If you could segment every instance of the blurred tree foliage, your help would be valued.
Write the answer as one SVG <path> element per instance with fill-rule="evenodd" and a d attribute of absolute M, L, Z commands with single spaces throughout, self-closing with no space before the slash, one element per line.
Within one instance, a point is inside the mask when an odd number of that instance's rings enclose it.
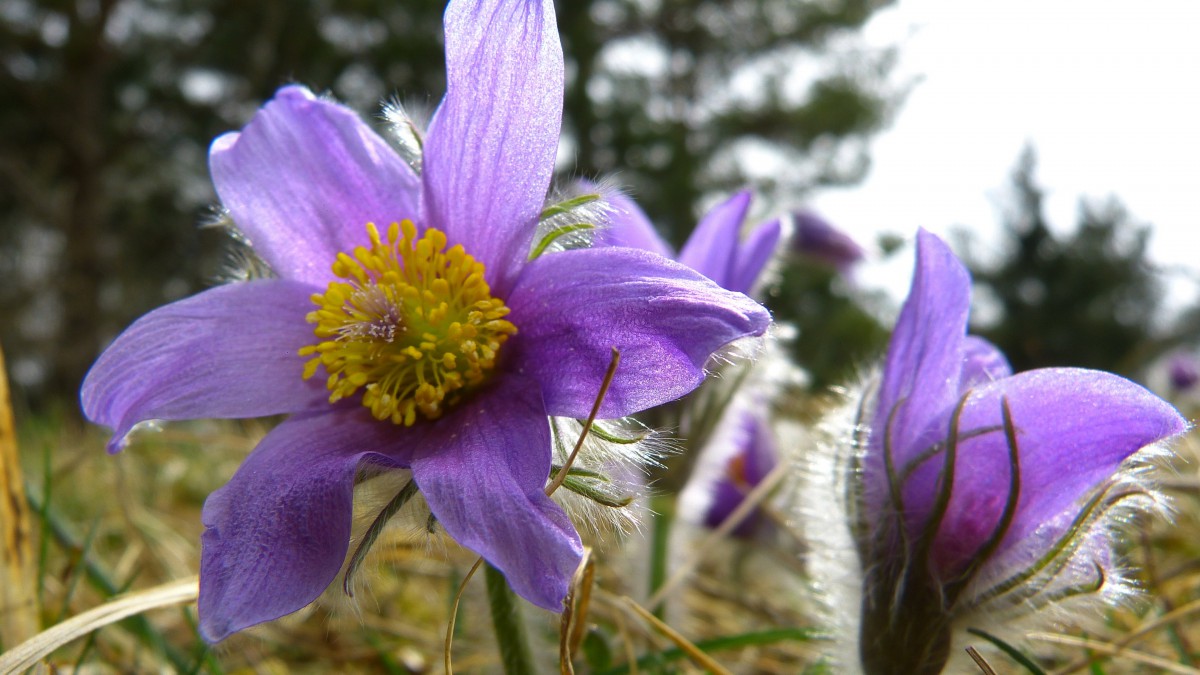
<path fill-rule="evenodd" d="M 783 267 L 778 282 L 773 288 L 766 304 L 777 318 L 787 318 L 797 331 L 790 341 L 790 350 L 797 363 L 804 367 L 810 378 L 809 389 L 816 392 L 851 381 L 862 368 L 884 353 L 890 332 L 875 317 L 889 312 L 888 302 L 882 293 L 868 294 L 852 288 L 854 282 L 835 267 L 803 255 L 798 256 Z"/>
<path fill-rule="evenodd" d="M 1025 149 L 1012 175 L 1010 209 L 1003 224 L 1001 249 L 981 257 L 968 244 L 966 259 L 977 289 L 975 317 L 985 317 L 971 328 L 1006 352 L 1016 371 L 1053 366 L 1094 367 L 1133 376 L 1170 341 L 1161 326 L 1162 278 L 1146 257 L 1150 226 L 1136 222 L 1115 198 L 1097 202 L 1081 201 L 1076 228 L 1067 235 L 1057 234 L 1044 217 L 1044 191 L 1035 181 L 1036 156 L 1032 148 Z"/>
<path fill-rule="evenodd" d="M 794 207 L 813 187 L 858 182 L 868 167 L 866 139 L 883 125 L 900 94 L 887 80 L 895 56 L 891 51 L 869 52 L 857 41 L 855 31 L 886 3 L 879 0 L 835 0 L 828 2 L 781 0 L 559 2 L 559 20 L 569 61 L 566 130 L 573 140 L 577 171 L 588 176 L 615 172 L 672 243 L 680 247 L 696 222 L 698 204 L 711 203 L 749 182 L 762 197 L 756 204 L 780 208 Z"/>
<path fill-rule="evenodd" d="M 322 0 L 4 0 L 0 5 L 0 209 L 0 334 L 18 387 L 31 397 L 74 397 L 80 380 L 103 345 L 137 316 L 170 300 L 195 292 L 221 274 L 224 234 L 201 224 L 216 199 L 207 177 L 205 154 L 212 137 L 243 125 L 279 85 L 293 80 L 327 92 L 368 114 L 390 96 L 432 109 L 444 88 L 440 1 Z M 891 53 L 869 53 L 857 44 L 854 32 L 884 3 L 877 0 L 728 0 L 721 2 L 583 0 L 559 3 L 559 20 L 568 62 L 565 132 L 571 173 L 592 177 L 615 172 L 677 244 L 692 229 L 700 203 L 750 181 L 778 203 L 793 203 L 815 186 L 858 180 L 866 166 L 866 138 L 881 126 L 898 94 L 888 86 Z"/>
<path fill-rule="evenodd" d="M 73 398 L 84 373 L 104 343 L 145 311 L 201 288 L 220 272 L 223 233 L 196 227 L 215 198 L 207 177 L 206 149 L 213 136 L 242 125 L 278 85 L 297 78 L 357 103 L 374 102 L 392 89 L 383 82 L 420 91 L 439 91 L 444 87 L 442 68 L 416 68 L 440 58 L 440 14 L 431 7 L 409 12 L 402 3 L 342 2 L 336 14 L 327 3 L 172 0 L 5 0 L 0 11 L 0 130 L 0 172 L 9 188 L 0 194 L 0 279 L 0 306 L 9 320 L 0 325 L 0 339 L 10 354 L 14 379 L 33 394 Z"/>

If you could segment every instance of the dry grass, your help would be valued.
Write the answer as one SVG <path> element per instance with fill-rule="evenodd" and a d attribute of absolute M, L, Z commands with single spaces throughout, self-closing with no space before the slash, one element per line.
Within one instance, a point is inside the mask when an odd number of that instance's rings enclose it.
<path fill-rule="evenodd" d="M 148 588 L 197 573 L 201 507 L 208 493 L 225 482 L 268 425 L 257 423 L 177 423 L 158 433 L 142 433 L 125 454 L 105 456 L 102 431 L 36 419 L 21 426 L 22 469 L 32 505 L 38 623 L 44 628 L 101 604 L 121 590 Z M 475 556 L 443 538 L 433 538 L 403 524 L 390 528 L 363 567 L 353 600 L 345 597 L 338 583 L 310 607 L 282 620 L 248 630 L 210 649 L 196 636 L 194 606 L 159 609 L 100 630 L 53 653 L 46 664 L 59 672 L 442 673 L 443 636 L 454 592 Z M 1129 557 L 1142 568 L 1147 600 L 1133 608 L 1111 613 L 1102 633 L 1085 634 L 1069 628 L 1037 635 L 1021 645 L 1052 672 L 1131 673 L 1164 672 L 1162 661 L 1181 672 L 1194 672 L 1200 660 L 1200 463 L 1195 435 L 1177 448 L 1180 457 L 1164 482 L 1176 505 L 1175 522 L 1149 522 L 1132 541 Z M 819 638 L 804 638 L 800 629 L 814 626 L 795 538 L 786 534 L 751 545 L 726 539 L 704 548 L 694 575 L 669 596 L 663 608 L 665 621 L 734 673 L 821 672 Z M 644 601 L 653 563 L 653 523 L 644 535 L 596 541 L 597 574 L 587 618 L 589 628 L 575 666 L 580 673 L 599 672 L 651 654 L 676 655 L 677 645 L 631 611 L 623 595 Z M 453 658 L 456 673 L 500 672 L 481 579 L 469 584 L 457 621 Z M 530 608 L 526 617 L 547 672 L 557 671 L 558 616 Z M 681 656 L 656 665 L 643 660 L 638 673 L 702 672 Z M 986 651 L 997 672 L 1018 672 L 1017 665 Z M 381 503 L 379 496 L 364 495 L 363 503 Z"/>

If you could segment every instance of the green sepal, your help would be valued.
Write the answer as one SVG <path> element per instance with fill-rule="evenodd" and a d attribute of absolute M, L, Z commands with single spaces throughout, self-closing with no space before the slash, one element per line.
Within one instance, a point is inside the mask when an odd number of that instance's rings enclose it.
<path fill-rule="evenodd" d="M 539 221 L 543 221 L 568 212 L 574 209 L 587 204 L 595 202 L 600 200 L 601 195 L 597 193 L 588 193 L 571 198 L 546 207 L 539 215 Z"/>
<path fill-rule="evenodd" d="M 568 477 L 587 478 L 608 483 L 609 479 L 604 475 L 598 472 L 580 468 L 573 467 L 568 470 Z M 552 465 L 550 473 L 550 479 L 556 478 L 562 467 L 556 465 Z"/>
<path fill-rule="evenodd" d="M 567 471 L 567 476 L 562 483 L 563 487 L 605 506 L 612 508 L 624 508 L 633 502 L 634 496 L 615 497 L 605 491 L 594 483 L 610 484 L 610 478 L 598 472 L 586 469 L 572 467 Z M 553 465 L 550 472 L 550 480 L 556 479 L 562 468 L 561 466 Z"/>
<path fill-rule="evenodd" d="M 628 437 L 620 436 L 608 431 L 598 424 L 593 424 L 590 430 L 590 433 L 604 441 L 624 445 L 630 445 L 638 443 L 650 436 L 650 431 L 644 431 Z"/>
<path fill-rule="evenodd" d="M 568 472 L 568 477 L 561 483 L 563 487 L 600 504 L 612 508 L 623 508 L 629 506 L 634 500 L 634 496 L 628 496 L 617 498 L 589 484 L 585 481 L 572 476 L 572 472 Z"/>
<path fill-rule="evenodd" d="M 595 225 L 587 223 L 576 223 L 558 227 L 551 230 L 542 237 L 529 255 L 528 260 L 533 260 L 539 257 L 556 241 L 564 236 L 582 231 L 587 231 L 595 229 Z"/>

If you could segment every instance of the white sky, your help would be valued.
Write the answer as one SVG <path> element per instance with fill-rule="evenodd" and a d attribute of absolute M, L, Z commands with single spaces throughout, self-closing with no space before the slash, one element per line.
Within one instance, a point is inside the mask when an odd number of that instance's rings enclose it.
<path fill-rule="evenodd" d="M 1063 230 L 1074 226 L 1079 196 L 1117 195 L 1137 220 L 1155 224 L 1151 254 L 1162 265 L 1185 265 L 1200 274 L 1200 0 L 901 0 L 897 6 L 879 13 L 867 27 L 867 40 L 878 45 L 894 44 L 900 47 L 899 75 L 922 77 L 892 124 L 872 145 L 873 167 L 865 183 L 857 188 L 820 193 L 811 206 L 867 245 L 879 230 L 911 235 L 919 225 L 942 234 L 955 225 L 968 225 L 985 234 L 995 232 L 999 221 L 998 198 L 1026 140 L 1037 148 L 1039 183 L 1049 191 L 1047 209 L 1050 222 Z M 865 283 L 895 285 L 895 273 L 866 270 Z M 1188 284 L 1175 284 L 1172 295 L 1175 304 L 1186 300 Z M 902 256 L 906 272 L 912 256 Z"/>

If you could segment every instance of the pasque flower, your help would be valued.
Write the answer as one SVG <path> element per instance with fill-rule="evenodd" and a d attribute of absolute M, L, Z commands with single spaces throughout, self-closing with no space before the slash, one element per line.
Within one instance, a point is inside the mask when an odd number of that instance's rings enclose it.
<path fill-rule="evenodd" d="M 1184 352 L 1177 352 L 1170 357 L 1167 367 L 1170 384 L 1174 392 L 1182 393 L 1193 389 L 1200 380 L 1200 363 L 1192 354 Z"/>
<path fill-rule="evenodd" d="M 1147 488 L 1131 460 L 1143 456 L 1146 447 L 1184 432 L 1188 425 L 1173 407 L 1137 384 L 1107 372 L 1069 368 L 1040 369 L 1013 375 L 1004 356 L 988 342 L 966 335 L 970 275 L 939 238 L 923 230 L 918 234 L 916 270 L 910 294 L 901 311 L 873 399 L 858 406 L 858 430 L 870 430 L 842 471 L 844 491 L 852 541 L 863 576 L 860 591 L 857 661 L 867 673 L 938 673 L 946 666 L 955 630 L 972 617 L 1004 615 L 1090 597 L 1111 601 L 1126 589 L 1111 548 L 1115 515 L 1146 504 Z"/>
<path fill-rule="evenodd" d="M 599 233 L 596 244 L 639 248 L 673 258 L 699 272 L 727 289 L 744 293 L 751 291 L 773 255 L 781 237 L 782 227 L 778 219 L 756 225 L 743 240 L 741 230 L 753 196 L 749 190 L 742 190 L 710 210 L 700 221 L 684 246 L 677 256 L 657 232 L 645 214 L 633 200 L 623 195 L 614 195 L 610 200 L 614 213 L 608 228 Z"/>
<path fill-rule="evenodd" d="M 864 250 L 847 234 L 837 229 L 825 219 L 810 211 L 799 211 L 792 215 L 795 230 L 792 239 L 791 247 L 793 251 L 823 262 L 836 268 L 840 272 L 845 273 L 865 256 Z"/>
<path fill-rule="evenodd" d="M 763 481 L 779 461 L 775 439 L 768 420 L 769 402 L 747 391 L 741 398 L 727 407 L 700 455 L 689 481 L 680 495 L 680 515 L 711 528 L 717 528 L 740 506 L 750 492 Z M 757 512 L 749 515 L 732 530 L 733 536 L 745 538 L 753 536 L 764 524 L 764 516 Z"/>
<path fill-rule="evenodd" d="M 551 251 L 535 238 L 559 140 L 564 66 L 551 2 L 452 1 L 445 13 L 447 92 L 421 141 L 421 162 L 411 166 L 351 111 L 294 85 L 281 89 L 240 132 L 223 135 L 211 145 L 210 166 L 218 195 L 238 227 L 273 272 L 274 277 L 224 285 L 153 311 L 136 322 L 97 360 L 81 391 L 87 417 L 114 429 L 110 451 L 120 450 L 131 427 L 144 420 L 291 414 L 261 441 L 227 485 L 212 493 L 204 507 L 199 611 L 201 632 L 211 641 L 311 603 L 335 577 L 347 553 L 355 478 L 362 467 L 409 469 L 436 520 L 449 534 L 502 571 L 515 591 L 539 607 L 558 609 L 582 552 L 577 532 L 561 508 L 543 493 L 552 462 L 549 417 L 586 418 L 616 347 L 622 363 L 600 411 L 601 418 L 617 418 L 680 396 L 700 384 L 706 359 L 727 342 L 765 331 L 770 316 L 749 298 L 723 289 L 684 266 L 644 251 L 616 248 Z"/>
<path fill-rule="evenodd" d="M 694 417 L 715 418 L 700 426 L 708 431 L 699 439 L 694 466 L 686 484 L 680 492 L 678 513 L 682 520 L 709 528 L 718 528 L 740 507 L 750 493 L 762 483 L 783 460 L 781 456 L 781 434 L 793 437 L 796 427 L 781 422 L 777 410 L 787 393 L 804 381 L 805 375 L 786 355 L 786 344 L 776 330 L 763 341 L 752 362 L 740 363 L 723 378 L 706 385 L 717 388 L 712 396 L 696 407 Z M 732 531 L 733 536 L 744 540 L 774 533 L 774 524 L 763 511 L 756 509 L 748 514 Z M 771 499 L 774 508 L 780 507 L 778 500 Z"/>

